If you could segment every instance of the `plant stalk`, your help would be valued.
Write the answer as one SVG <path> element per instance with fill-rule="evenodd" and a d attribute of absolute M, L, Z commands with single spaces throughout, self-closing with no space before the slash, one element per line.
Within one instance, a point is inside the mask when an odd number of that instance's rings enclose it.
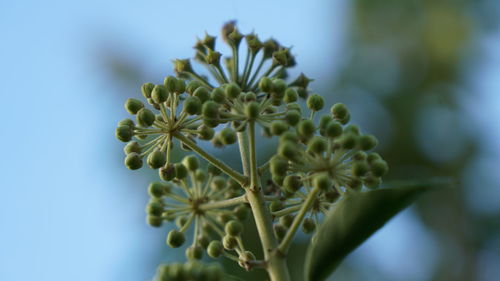
<path fill-rule="evenodd" d="M 256 159 L 255 132 L 255 122 L 251 121 L 248 127 L 250 162 L 250 184 L 246 189 L 246 194 L 248 202 L 251 206 L 257 229 L 263 247 L 264 257 L 267 262 L 267 266 L 266 269 L 270 277 L 271 281 L 291 281 L 285 257 L 282 253 L 278 251 L 278 242 L 274 234 L 271 215 L 265 204 L 265 199 L 262 190 L 258 173 Z"/>

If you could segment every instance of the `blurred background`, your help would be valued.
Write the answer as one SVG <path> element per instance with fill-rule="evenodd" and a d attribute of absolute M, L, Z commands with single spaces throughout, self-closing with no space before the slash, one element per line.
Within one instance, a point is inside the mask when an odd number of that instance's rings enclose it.
<path fill-rule="evenodd" d="M 424 197 L 413 207 L 400 214 L 345 261 L 332 280 L 390 280 L 429 281 L 433 280 L 494 281 L 500 277 L 500 175 L 498 171 L 500 152 L 500 2 L 492 0 L 250 1 L 5 1 L 0 2 L 0 50 L 1 118 L 3 123 L 0 140 L 5 162 L 0 162 L 0 280 L 85 280 L 114 281 L 151 280 L 159 263 L 184 259 L 183 252 L 168 249 L 164 242 L 168 226 L 157 229 L 146 226 L 144 208 L 148 200 L 146 186 L 156 175 L 150 171 L 130 172 L 123 165 L 123 145 L 114 138 L 115 123 L 127 116 L 122 104 L 127 97 L 140 97 L 140 85 L 145 82 L 158 83 L 173 72 L 171 59 L 191 57 L 196 36 L 217 35 L 223 23 L 235 18 L 243 33 L 256 31 L 263 40 L 271 36 L 292 47 L 298 63 L 291 76 L 302 72 L 316 80 L 311 87 L 327 98 L 329 104 L 344 102 L 352 109 L 353 122 L 379 137 L 381 151 L 392 167 L 388 180 L 422 179 L 447 176 L 460 182 L 456 189 L 437 192 Z M 308 237 L 299 235 L 290 264 L 300 278 L 301 260 Z M 262 275 L 257 272 L 245 280 L 262 280 Z M 215 150 L 216 155 L 228 158 L 227 151 Z M 228 266 L 229 271 L 241 275 L 242 270 Z"/>

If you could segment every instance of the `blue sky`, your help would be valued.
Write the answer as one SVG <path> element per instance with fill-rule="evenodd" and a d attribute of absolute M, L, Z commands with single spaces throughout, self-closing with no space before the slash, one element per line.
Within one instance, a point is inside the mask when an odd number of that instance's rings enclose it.
<path fill-rule="evenodd" d="M 170 74 L 171 60 L 177 57 L 191 57 L 194 36 L 202 36 L 204 31 L 217 34 L 222 23 L 230 19 L 238 19 L 241 30 L 248 32 L 254 29 L 264 38 L 274 35 L 286 44 L 292 43 L 301 70 L 316 78 L 330 77 L 336 62 L 341 63 L 340 48 L 344 39 L 349 8 L 344 1 L 320 1 L 313 5 L 306 1 L 253 1 L 249 4 L 218 0 L 214 1 L 127 1 L 49 1 L 0 1 L 0 26 L 2 41 L 0 45 L 0 73 L 3 129 L 0 140 L 5 161 L 0 164 L 2 178 L 0 188 L 0 280 L 76 280 L 129 281 L 150 279 L 164 246 L 163 238 L 166 231 L 149 228 L 144 222 L 145 187 L 149 178 L 143 174 L 127 172 L 119 159 L 121 144 L 114 140 L 115 122 L 126 116 L 121 103 L 117 101 L 117 91 L 127 91 L 131 94 L 138 94 L 138 89 L 121 89 L 107 81 L 107 73 L 98 60 L 98 48 L 111 44 L 141 62 L 143 72 L 156 73 L 164 68 L 162 75 Z M 396 245 L 405 245 L 411 239 L 422 239 L 432 246 L 432 238 L 412 220 L 419 220 L 409 211 L 397 219 L 375 237 L 366 247 L 378 249 L 385 238 L 392 237 L 396 242 L 388 253 L 396 256 L 402 254 Z M 487 75 L 477 84 L 492 83 L 485 91 L 483 103 L 491 105 L 488 111 L 495 112 L 500 102 L 490 89 L 499 89 L 497 77 L 500 70 L 498 63 L 481 68 Z M 383 261 L 376 262 L 393 277 L 399 276 Z M 372 261 L 372 250 L 358 255 Z M 409 261 L 407 271 L 414 270 L 418 281 L 418 272 Z M 336 25 L 325 25 L 332 17 L 338 19 Z M 422 259 L 422 254 L 417 253 L 409 259 Z M 498 48 L 490 51 L 498 59 Z"/>

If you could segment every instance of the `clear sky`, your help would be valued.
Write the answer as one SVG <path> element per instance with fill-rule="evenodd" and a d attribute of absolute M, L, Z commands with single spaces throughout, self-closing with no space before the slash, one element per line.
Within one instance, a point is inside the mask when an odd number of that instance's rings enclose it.
<path fill-rule="evenodd" d="M 292 43 L 301 70 L 318 79 L 323 76 L 330 77 L 334 67 L 335 58 L 344 38 L 346 17 L 349 8 L 344 1 L 269 1 L 259 0 L 241 4 L 234 1 L 30 1 L 0 1 L 0 85 L 1 105 L 0 116 L 3 123 L 0 141 L 4 157 L 0 165 L 0 280 L 16 280 L 133 281 L 151 278 L 161 252 L 165 250 L 163 241 L 166 229 L 159 230 L 148 227 L 144 222 L 145 188 L 149 180 L 145 174 L 128 172 L 121 163 L 121 144 L 114 140 L 115 122 L 125 116 L 121 101 L 117 102 L 118 87 L 106 81 L 106 71 L 99 62 L 99 48 L 108 44 L 124 44 L 117 47 L 141 62 L 143 72 L 170 74 L 170 61 L 177 57 L 191 57 L 194 36 L 203 36 L 204 30 L 216 35 L 222 23 L 230 19 L 238 19 L 241 30 L 248 32 L 254 29 L 264 38 L 273 35 L 285 44 Z M 400 245 L 422 240 L 431 249 L 434 241 L 415 221 L 416 217 L 409 210 L 373 238 L 359 257 L 371 260 L 385 239 L 393 239 L 392 247 L 386 248 L 389 255 L 403 255 Z M 405 268 L 406 272 L 414 272 L 414 281 L 427 272 L 411 266 L 411 260 L 420 261 L 419 266 L 432 266 L 432 250 L 416 248 Z M 497 77 L 500 70 L 498 64 L 483 68 L 492 87 L 499 89 Z M 383 259 L 374 263 L 396 279 L 404 271 L 395 272 Z M 500 102 L 496 96 L 487 94 L 492 89 L 487 87 L 484 102 L 497 108 Z M 128 93 L 138 93 L 139 85 Z M 338 24 L 331 26 L 333 16 Z M 492 52 L 498 60 L 498 49 Z M 424 252 L 428 261 L 422 261 Z"/>

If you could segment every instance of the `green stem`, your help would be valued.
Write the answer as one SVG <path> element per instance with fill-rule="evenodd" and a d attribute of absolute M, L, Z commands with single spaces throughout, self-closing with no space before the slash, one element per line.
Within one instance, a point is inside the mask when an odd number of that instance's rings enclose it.
<path fill-rule="evenodd" d="M 191 149 L 197 153 L 206 160 L 210 163 L 218 168 L 224 172 L 229 176 L 238 182 L 241 186 L 245 186 L 247 184 L 248 178 L 233 169 L 221 161 L 205 151 L 197 145 L 191 139 L 178 132 L 176 132 L 172 135 L 185 144 Z"/>
<path fill-rule="evenodd" d="M 261 192 L 260 191 L 260 183 L 258 179 L 258 173 L 256 157 L 255 131 L 255 121 L 250 121 L 248 125 L 249 125 L 249 136 L 250 158 L 250 167 L 251 185 L 250 189 Z"/>
<path fill-rule="evenodd" d="M 244 175 L 247 176 L 250 174 L 249 162 L 248 157 L 249 152 L 248 149 L 248 137 L 246 131 L 242 132 L 238 132 L 237 134 L 239 147 L 242 163 L 243 171 L 244 171 Z"/>
<path fill-rule="evenodd" d="M 312 206 L 316 197 L 320 190 L 319 188 L 313 188 L 311 192 L 308 195 L 302 207 L 297 215 L 293 221 L 292 225 L 281 242 L 278 249 L 282 253 L 286 254 L 293 239 L 297 230 L 306 214 Z"/>
<path fill-rule="evenodd" d="M 251 121 L 249 125 L 250 175 L 251 179 L 250 186 L 247 190 L 246 194 L 249 205 L 250 204 L 259 236 L 261 240 L 265 259 L 267 262 L 267 271 L 271 280 L 272 281 L 291 281 L 285 257 L 281 252 L 277 251 L 278 243 L 277 239 L 274 234 L 271 215 L 269 211 L 266 207 L 264 196 L 261 188 L 257 170 L 256 159 L 255 134 L 255 122 Z"/>

